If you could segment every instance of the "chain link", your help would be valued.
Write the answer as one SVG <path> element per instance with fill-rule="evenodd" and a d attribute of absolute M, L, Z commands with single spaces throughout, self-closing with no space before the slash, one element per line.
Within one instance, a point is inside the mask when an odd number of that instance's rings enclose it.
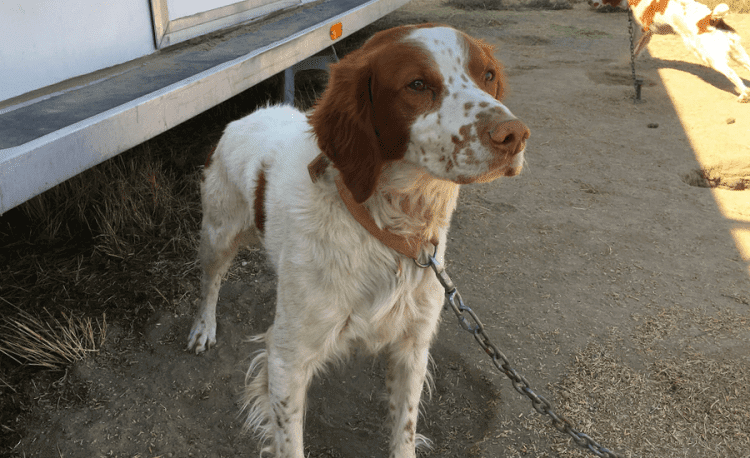
<path fill-rule="evenodd" d="M 568 419 L 554 412 L 550 403 L 547 399 L 533 391 L 528 381 L 514 369 L 512 368 L 508 359 L 491 341 L 478 317 L 471 308 L 465 305 L 456 287 L 442 266 L 433 255 L 429 257 L 427 264 L 433 269 L 438 280 L 445 289 L 446 301 L 457 317 L 460 325 L 465 331 L 470 332 L 483 350 L 490 356 L 495 367 L 509 378 L 515 390 L 529 399 L 533 407 L 538 413 L 549 416 L 552 420 L 552 426 L 560 432 L 570 435 L 576 444 L 597 456 L 608 458 L 622 458 L 622 456 L 600 445 L 589 436 L 576 430 Z"/>
<path fill-rule="evenodd" d="M 631 8 L 628 7 L 628 28 L 630 44 L 630 57 L 632 76 L 633 81 L 635 86 L 636 79 L 635 62 L 635 57 L 634 53 L 635 49 L 634 37 L 633 14 Z"/>
<path fill-rule="evenodd" d="M 628 7 L 628 27 L 630 43 L 630 58 L 632 78 L 635 92 L 634 103 L 637 103 L 641 101 L 641 87 L 643 83 L 643 80 L 637 78 L 635 64 L 635 45 L 634 20 L 632 10 L 632 8 Z"/>

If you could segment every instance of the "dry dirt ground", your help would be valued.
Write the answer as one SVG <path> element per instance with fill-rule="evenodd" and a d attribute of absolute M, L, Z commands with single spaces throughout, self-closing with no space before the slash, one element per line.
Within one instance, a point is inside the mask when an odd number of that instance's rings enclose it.
<path fill-rule="evenodd" d="M 644 80 L 643 103 L 633 104 L 626 13 L 594 13 L 583 4 L 559 11 L 463 11 L 433 1 L 415 0 L 367 30 L 412 22 L 435 21 L 454 25 L 497 46 L 497 56 L 504 62 L 511 90 L 505 102 L 532 130 L 527 152 L 528 164 L 520 177 L 464 189 L 449 239 L 448 269 L 466 301 L 484 321 L 488 334 L 530 384 L 582 430 L 625 457 L 750 457 L 750 189 L 750 104 L 738 104 L 729 80 L 698 62 L 675 37 L 654 37 L 648 54 L 636 63 Z M 23 457 L 244 457 L 258 454 L 254 437 L 243 432 L 238 400 L 250 354 L 259 347 L 245 339 L 265 329 L 272 320 L 276 281 L 257 249 L 241 253 L 221 291 L 217 347 L 200 358 L 184 350 L 199 285 L 184 281 L 172 307 L 151 313 L 144 326 L 134 331 L 112 324 L 103 351 L 42 384 L 37 377 L 23 418 L 16 422 L 26 432 L 8 455 Z M 425 403 L 419 430 L 435 442 L 427 457 L 569 457 L 588 456 L 551 428 L 512 387 L 447 311 L 433 351 L 436 388 Z M 382 363 L 354 355 L 350 363 L 317 380 L 311 390 L 306 435 L 310 457 L 386 457 Z M 750 50 L 750 13 L 729 18 Z M 707 179 L 725 187 L 700 187 Z"/>

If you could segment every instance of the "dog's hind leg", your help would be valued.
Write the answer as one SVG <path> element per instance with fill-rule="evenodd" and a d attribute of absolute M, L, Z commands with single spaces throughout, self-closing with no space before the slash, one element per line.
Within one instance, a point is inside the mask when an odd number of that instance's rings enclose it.
<path fill-rule="evenodd" d="M 247 244 L 254 235 L 254 230 L 248 222 L 252 217 L 250 208 L 240 192 L 226 177 L 222 164 L 215 160 L 213 165 L 206 169 L 202 190 L 203 215 L 199 255 L 199 259 L 202 271 L 200 307 L 190 331 L 187 349 L 200 353 L 205 351 L 216 343 L 216 306 L 222 277 L 226 272 L 240 247 Z"/>
<path fill-rule="evenodd" d="M 730 54 L 733 60 L 745 68 L 750 73 L 750 57 L 740 43 L 739 36 L 736 41 L 731 45 Z M 740 85 L 735 84 L 740 94 L 738 101 L 741 102 L 750 102 L 750 88 L 746 87 L 740 78 Z"/>
<path fill-rule="evenodd" d="M 741 103 L 745 103 L 750 102 L 750 91 L 744 84 L 741 77 L 725 62 L 719 62 L 715 61 L 712 66 L 717 71 L 724 74 L 734 85 L 739 94 L 737 101 Z"/>
<path fill-rule="evenodd" d="M 730 66 L 728 61 L 730 57 L 742 64 L 742 58 L 747 56 L 742 56 L 733 46 L 731 42 L 731 37 L 722 37 L 723 32 L 714 31 L 713 34 L 723 38 L 717 41 L 714 36 L 706 37 L 700 44 L 702 48 L 695 51 L 704 61 L 708 65 L 718 72 L 726 76 L 735 87 L 739 94 L 738 102 L 746 102 L 750 101 L 750 92 L 739 75 Z M 717 53 L 711 51 L 719 48 L 717 47 L 721 44 L 722 48 L 721 58 L 717 57 Z"/>

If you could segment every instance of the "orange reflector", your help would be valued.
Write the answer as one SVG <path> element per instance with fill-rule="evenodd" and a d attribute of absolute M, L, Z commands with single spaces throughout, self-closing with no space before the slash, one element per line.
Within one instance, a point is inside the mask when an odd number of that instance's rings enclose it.
<path fill-rule="evenodd" d="M 330 37 L 333 41 L 334 40 L 342 36 L 343 30 L 342 23 L 337 23 L 330 27 Z"/>

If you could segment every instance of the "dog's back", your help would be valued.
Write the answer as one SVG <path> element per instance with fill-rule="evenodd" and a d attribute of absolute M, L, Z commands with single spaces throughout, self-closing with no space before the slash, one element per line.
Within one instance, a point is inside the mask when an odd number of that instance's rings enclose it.
<path fill-rule="evenodd" d="M 287 226 L 280 221 L 269 221 L 267 215 L 283 215 L 288 213 L 288 205 L 306 196 L 291 197 L 297 187 L 293 184 L 310 178 L 301 172 L 297 178 L 288 175 L 294 171 L 305 171 L 307 163 L 311 161 L 318 152 L 309 129 L 306 115 L 293 107 L 284 105 L 269 107 L 229 124 L 205 168 L 202 186 L 203 209 L 212 212 L 204 223 L 217 226 L 213 233 L 219 235 L 222 227 L 232 227 L 255 228 L 262 237 L 269 232 L 281 237 Z M 273 188 L 274 183 L 287 183 L 286 189 Z M 254 202 L 247 202 L 245 196 L 253 196 Z M 276 227 L 269 231 L 266 226 L 270 223 Z M 269 243 L 266 248 L 273 251 L 273 243 Z M 280 174 L 284 174 L 283 179 L 278 179 Z M 269 252 L 271 261 L 275 257 Z M 298 154 L 288 154 L 293 150 Z"/>

